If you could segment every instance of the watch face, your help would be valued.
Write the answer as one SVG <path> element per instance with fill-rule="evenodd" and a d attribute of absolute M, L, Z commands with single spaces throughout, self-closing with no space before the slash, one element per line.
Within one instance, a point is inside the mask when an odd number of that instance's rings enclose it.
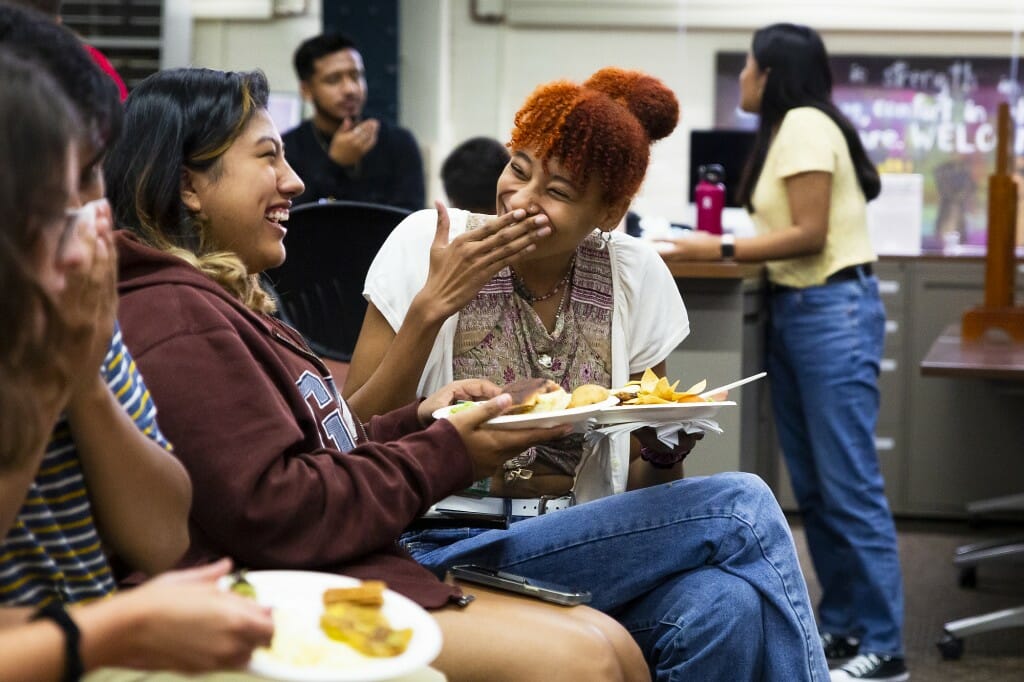
<path fill-rule="evenodd" d="M 720 246 L 721 258 L 724 260 L 728 260 L 734 258 L 734 238 L 730 235 L 723 235 Z"/>

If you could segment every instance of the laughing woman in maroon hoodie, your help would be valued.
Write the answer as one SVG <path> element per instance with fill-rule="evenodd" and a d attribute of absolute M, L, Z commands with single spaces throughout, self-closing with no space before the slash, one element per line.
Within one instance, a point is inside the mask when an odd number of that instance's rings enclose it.
<path fill-rule="evenodd" d="M 316 569 L 381 580 L 435 612 L 447 642 L 436 664 L 453 679 L 541 679 L 555 673 L 565 679 L 642 679 L 648 674 L 641 653 L 625 629 L 608 616 L 587 607 L 567 609 L 475 589 L 477 600 L 467 609 L 459 587 L 444 584 L 395 544 L 402 530 L 436 501 L 463 488 L 530 444 L 565 435 L 563 427 L 503 433 L 479 427 L 511 402 L 489 381 L 458 381 L 431 397 L 362 424 L 339 396 L 328 370 L 295 331 L 271 317 L 272 303 L 260 288 L 257 274 L 282 262 L 290 201 L 304 186 L 285 160 L 281 139 L 266 110 L 267 82 L 261 73 L 228 73 L 197 69 L 162 72 L 146 80 L 129 98 L 122 142 L 110 152 L 107 171 L 117 224 L 129 230 L 118 234 L 120 314 L 124 335 L 161 411 L 161 425 L 192 477 L 194 490 L 188 563 L 198 564 L 226 554 L 250 568 Z M 520 215 L 510 215 L 494 227 L 514 236 L 513 249 L 527 248 L 536 236 Z M 482 407 L 431 423 L 431 411 L 458 398 L 494 398 Z M 509 641 L 509 622 L 522 624 L 514 641 Z M 521 655 L 527 649 L 545 655 Z"/>

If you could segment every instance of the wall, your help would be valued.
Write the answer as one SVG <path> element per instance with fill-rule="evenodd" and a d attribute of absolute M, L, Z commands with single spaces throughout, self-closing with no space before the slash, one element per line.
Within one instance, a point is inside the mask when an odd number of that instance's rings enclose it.
<path fill-rule="evenodd" d="M 402 30 L 402 48 L 406 61 L 415 63 L 419 78 L 401 80 L 403 123 L 415 132 L 422 145 L 432 148 L 429 177 L 434 178 L 445 153 L 461 140 L 474 135 L 490 135 L 506 140 L 516 108 L 537 84 L 556 78 L 583 79 L 601 66 L 612 65 L 641 69 L 661 78 L 678 94 L 682 110 L 682 124 L 672 136 L 654 146 L 651 169 L 634 207 L 642 214 L 680 219 L 685 212 L 689 129 L 710 127 L 713 121 L 714 57 L 717 50 L 747 50 L 751 32 L 748 27 L 680 30 L 672 27 L 658 28 L 549 27 L 475 22 L 471 17 L 472 0 L 402 0 L 402 26 L 423 26 L 407 18 L 429 14 L 428 6 L 443 7 L 449 18 L 440 35 L 424 30 Z M 896 50 L 902 54 L 957 54 L 1010 56 L 1014 47 L 1013 33 L 885 33 L 844 30 L 822 31 L 830 51 L 887 54 Z M 427 85 L 441 83 L 450 78 L 441 106 L 444 112 L 439 120 L 435 112 L 439 102 L 426 100 L 434 91 Z M 799 13 L 780 10 L 765 20 L 800 20 Z M 480 2 L 480 6 L 508 10 L 512 2 Z M 921 1 L 905 0 L 886 4 L 920 7 Z M 732 14 L 737 25 L 745 21 L 741 13 Z M 430 195 L 441 196 L 435 180 Z"/>
<path fill-rule="evenodd" d="M 682 124 L 675 134 L 655 146 L 650 173 L 635 206 L 643 214 L 680 219 L 684 211 L 688 130 L 710 127 L 713 119 L 714 54 L 718 50 L 746 50 L 750 37 L 749 21 L 741 11 L 721 13 L 715 28 L 682 30 L 672 27 L 552 27 L 475 22 L 471 17 L 472 0 L 400 0 L 400 122 L 414 132 L 424 150 L 429 181 L 428 198 L 444 198 L 436 175 L 446 153 L 458 142 L 475 134 L 507 138 L 515 110 L 536 84 L 557 78 L 583 79 L 601 66 L 614 65 L 645 70 L 663 79 L 676 91 L 682 106 Z M 263 68 L 274 91 L 298 92 L 290 61 L 295 45 L 320 30 L 320 1 L 310 0 L 303 15 L 258 21 L 196 19 L 192 34 L 192 64 L 227 69 Z M 831 52 L 879 54 L 953 54 L 1011 56 L 1015 40 L 1008 27 L 1017 22 L 1008 12 L 1007 32 L 888 32 L 835 29 L 822 31 Z M 801 13 L 783 8 L 800 3 L 775 3 L 774 13 L 762 11 L 767 4 L 759 1 L 757 19 L 801 21 Z M 923 0 L 893 0 L 878 7 L 910 8 L 925 16 Z M 513 0 L 480 1 L 479 6 L 505 11 Z M 878 26 L 880 8 L 871 11 L 872 21 Z M 945 0 L 934 0 L 935 7 L 953 6 Z M 617 5 L 628 5 L 637 0 L 621 0 Z M 856 25 L 852 19 L 840 25 Z"/>
<path fill-rule="evenodd" d="M 292 54 L 300 41 L 321 32 L 321 13 L 319 0 L 310 0 L 304 13 L 295 16 L 277 17 L 270 19 L 217 19 L 195 18 L 192 25 L 191 65 L 226 70 L 248 70 L 259 68 L 266 72 L 272 92 L 298 93 L 298 86 L 292 66 Z"/>

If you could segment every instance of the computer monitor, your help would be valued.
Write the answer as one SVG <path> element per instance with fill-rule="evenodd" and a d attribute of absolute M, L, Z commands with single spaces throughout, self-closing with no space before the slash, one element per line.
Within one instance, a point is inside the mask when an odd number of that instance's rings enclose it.
<path fill-rule="evenodd" d="M 738 188 L 747 159 L 753 148 L 755 131 L 745 130 L 715 129 L 717 130 L 693 130 L 690 135 L 689 160 L 689 202 L 695 202 L 694 192 L 698 179 L 698 168 L 702 165 L 714 163 L 722 165 L 725 171 L 726 200 L 725 205 L 729 207 L 741 207 L 737 199 Z"/>

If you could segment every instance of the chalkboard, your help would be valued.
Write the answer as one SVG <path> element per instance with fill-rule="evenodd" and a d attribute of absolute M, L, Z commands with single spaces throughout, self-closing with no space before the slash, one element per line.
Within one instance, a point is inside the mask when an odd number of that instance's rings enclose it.
<path fill-rule="evenodd" d="M 1024 101 L 1014 80 L 1013 62 L 1010 58 L 915 56 L 897 57 L 833 55 L 831 61 L 834 83 L 833 99 L 858 130 L 869 155 L 882 172 L 920 173 L 924 181 L 924 203 L 922 215 L 922 248 L 929 250 L 959 245 L 984 245 L 987 215 L 987 179 L 994 169 L 994 150 L 996 142 L 996 112 L 999 102 L 1010 102 L 1015 131 L 1015 156 L 1018 176 L 1024 167 Z M 717 53 L 715 126 L 726 128 L 754 128 L 758 118 L 738 110 L 738 75 L 745 64 L 745 53 Z"/>

